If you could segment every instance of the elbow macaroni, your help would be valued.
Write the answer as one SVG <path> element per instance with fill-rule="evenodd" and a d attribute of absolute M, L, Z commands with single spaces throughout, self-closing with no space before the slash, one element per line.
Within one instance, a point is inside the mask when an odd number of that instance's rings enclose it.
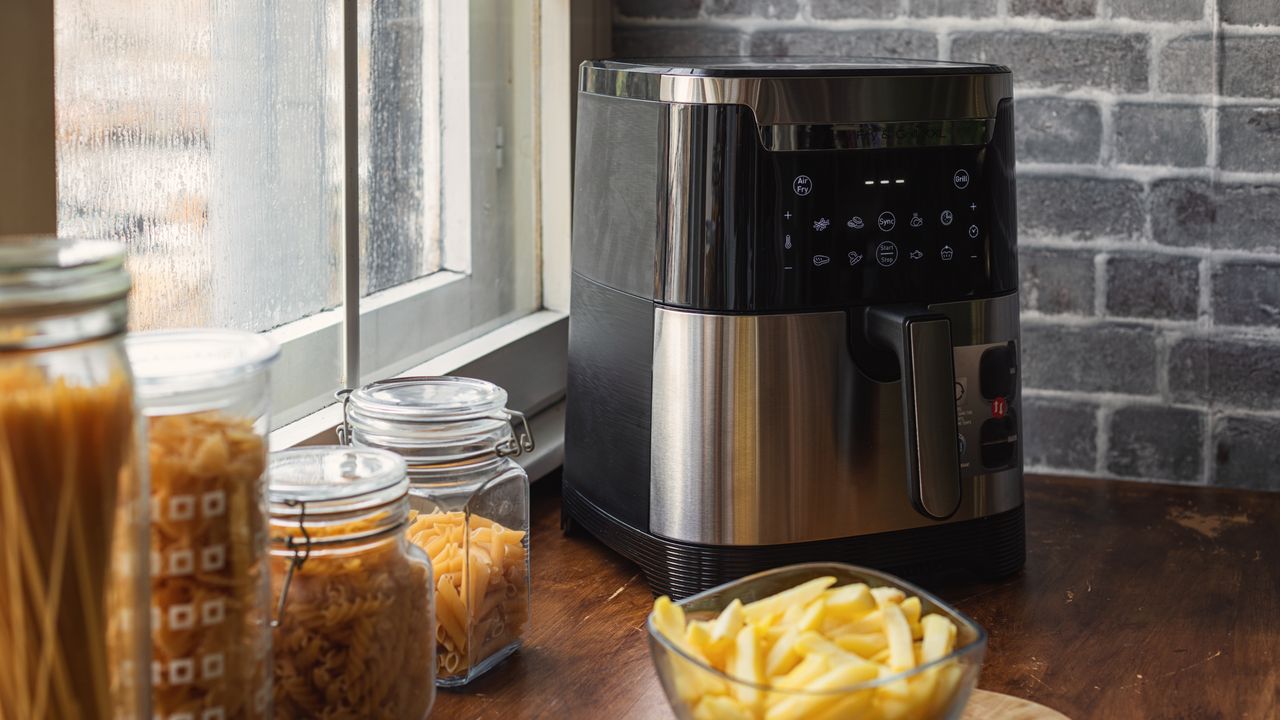
<path fill-rule="evenodd" d="M 734 682 L 672 653 L 670 681 L 678 701 L 690 709 L 695 720 L 812 720 L 926 718 L 937 717 L 950 705 L 964 672 L 955 660 L 913 675 L 868 688 L 842 691 L 879 678 L 889 678 L 949 655 L 954 650 L 957 628 L 951 620 L 939 614 L 921 615 L 921 601 L 893 588 L 870 588 L 863 583 L 834 587 L 834 577 L 823 577 L 745 605 L 736 600 L 713 618 L 689 620 L 682 609 L 663 596 L 655 602 L 651 621 L 658 632 L 688 656 L 740 682 Z"/>

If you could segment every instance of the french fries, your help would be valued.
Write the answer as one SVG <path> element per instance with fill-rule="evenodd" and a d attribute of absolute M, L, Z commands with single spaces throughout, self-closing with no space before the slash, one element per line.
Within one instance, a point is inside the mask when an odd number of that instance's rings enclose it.
<path fill-rule="evenodd" d="M 836 577 L 821 577 L 752 603 L 734 601 L 714 618 L 688 621 L 682 609 L 663 596 L 654 603 L 653 624 L 671 643 L 699 663 L 671 656 L 670 680 L 678 698 L 697 720 L 780 720 L 925 719 L 939 716 L 949 705 L 962 677 L 962 668 L 954 661 L 927 668 L 910 676 L 851 692 L 846 689 L 879 678 L 891 678 L 948 656 L 955 648 L 957 628 L 949 618 L 938 614 L 922 614 L 921 600 L 892 587 L 871 588 L 861 583 L 835 587 Z M 702 663 L 740 682 L 733 683 L 697 664 Z"/>

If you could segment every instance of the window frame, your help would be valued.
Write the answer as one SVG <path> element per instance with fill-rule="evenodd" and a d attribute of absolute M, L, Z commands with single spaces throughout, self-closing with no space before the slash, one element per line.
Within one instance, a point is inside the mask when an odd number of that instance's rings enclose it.
<path fill-rule="evenodd" d="M 403 360 L 359 372 L 361 383 L 394 376 L 459 374 L 491 380 L 510 392 L 509 406 L 529 415 L 538 447 L 520 460 L 535 479 L 559 466 L 562 456 L 569 303 L 572 142 L 577 63 L 589 56 L 607 54 L 610 7 L 607 0 L 534 0 L 514 3 L 513 27 L 530 27 L 528 55 L 534 60 L 513 79 L 513 105 L 528 112 L 527 136 L 507 131 L 502 138 L 507 161 L 523 163 L 516 174 L 514 200 L 528 204 L 526 214 L 516 207 L 515 242 L 532 250 L 534 311 L 497 316 L 475 327 L 459 328 L 456 309 L 472 297 L 468 284 L 485 280 L 447 267 L 433 275 L 362 298 L 356 318 L 360 345 L 377 359 L 411 348 Z M 348 378 L 335 353 L 316 352 L 351 330 L 346 305 L 269 331 L 282 345 L 282 358 L 272 375 L 277 398 L 300 387 L 322 387 L 334 377 Z M 336 442 L 342 411 L 329 394 L 281 409 L 276 416 L 284 421 L 271 432 L 271 448 Z M 476 215 L 475 179 L 462 187 L 446 188 L 443 200 L 446 246 L 462 237 L 472 252 L 485 250 L 470 222 Z M 461 143 L 455 135 L 441 145 L 441 158 L 445 166 L 462 151 L 474 154 L 473 142 Z M 456 56 L 458 33 L 442 27 L 442 57 Z M 456 92 L 459 74 L 442 67 L 442 94 Z M 465 218 L 449 213 L 448 207 L 470 209 Z M 477 123 L 470 122 L 467 131 L 477 133 Z M 477 258 L 481 267 L 493 258 Z"/>

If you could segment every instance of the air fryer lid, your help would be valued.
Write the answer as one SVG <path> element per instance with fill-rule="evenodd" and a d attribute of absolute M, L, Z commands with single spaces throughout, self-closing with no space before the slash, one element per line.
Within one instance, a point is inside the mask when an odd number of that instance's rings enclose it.
<path fill-rule="evenodd" d="M 590 64 L 596 67 L 618 71 L 677 76 L 745 78 L 902 76 L 931 75 L 1008 74 L 1008 68 L 997 65 L 921 59 L 865 57 L 842 58 L 793 56 L 785 57 L 702 56 L 674 58 L 625 58 L 596 61 Z"/>
<path fill-rule="evenodd" d="M 1000 101 L 1013 95 L 1010 69 L 999 65 L 888 58 L 740 57 L 695 57 L 691 58 L 594 60 L 580 65 L 580 92 L 611 97 L 684 104 L 739 104 L 751 108 L 761 126 L 780 124 L 845 124 L 849 123 L 981 119 L 995 118 Z"/>

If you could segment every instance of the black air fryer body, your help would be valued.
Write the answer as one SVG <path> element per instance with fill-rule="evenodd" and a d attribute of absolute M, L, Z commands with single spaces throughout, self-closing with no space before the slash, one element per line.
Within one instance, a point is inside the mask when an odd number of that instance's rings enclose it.
<path fill-rule="evenodd" d="M 642 566 L 655 590 L 680 596 L 756 571 L 801 560 L 842 560 L 916 575 L 935 566 L 964 566 L 991 577 L 1015 572 L 1024 562 L 1022 467 L 1019 438 L 1018 317 L 1011 78 L 1003 67 L 939 62 L 694 59 L 668 65 L 623 61 L 586 62 L 581 68 L 576 157 L 568 412 L 563 494 L 565 516 Z"/>

